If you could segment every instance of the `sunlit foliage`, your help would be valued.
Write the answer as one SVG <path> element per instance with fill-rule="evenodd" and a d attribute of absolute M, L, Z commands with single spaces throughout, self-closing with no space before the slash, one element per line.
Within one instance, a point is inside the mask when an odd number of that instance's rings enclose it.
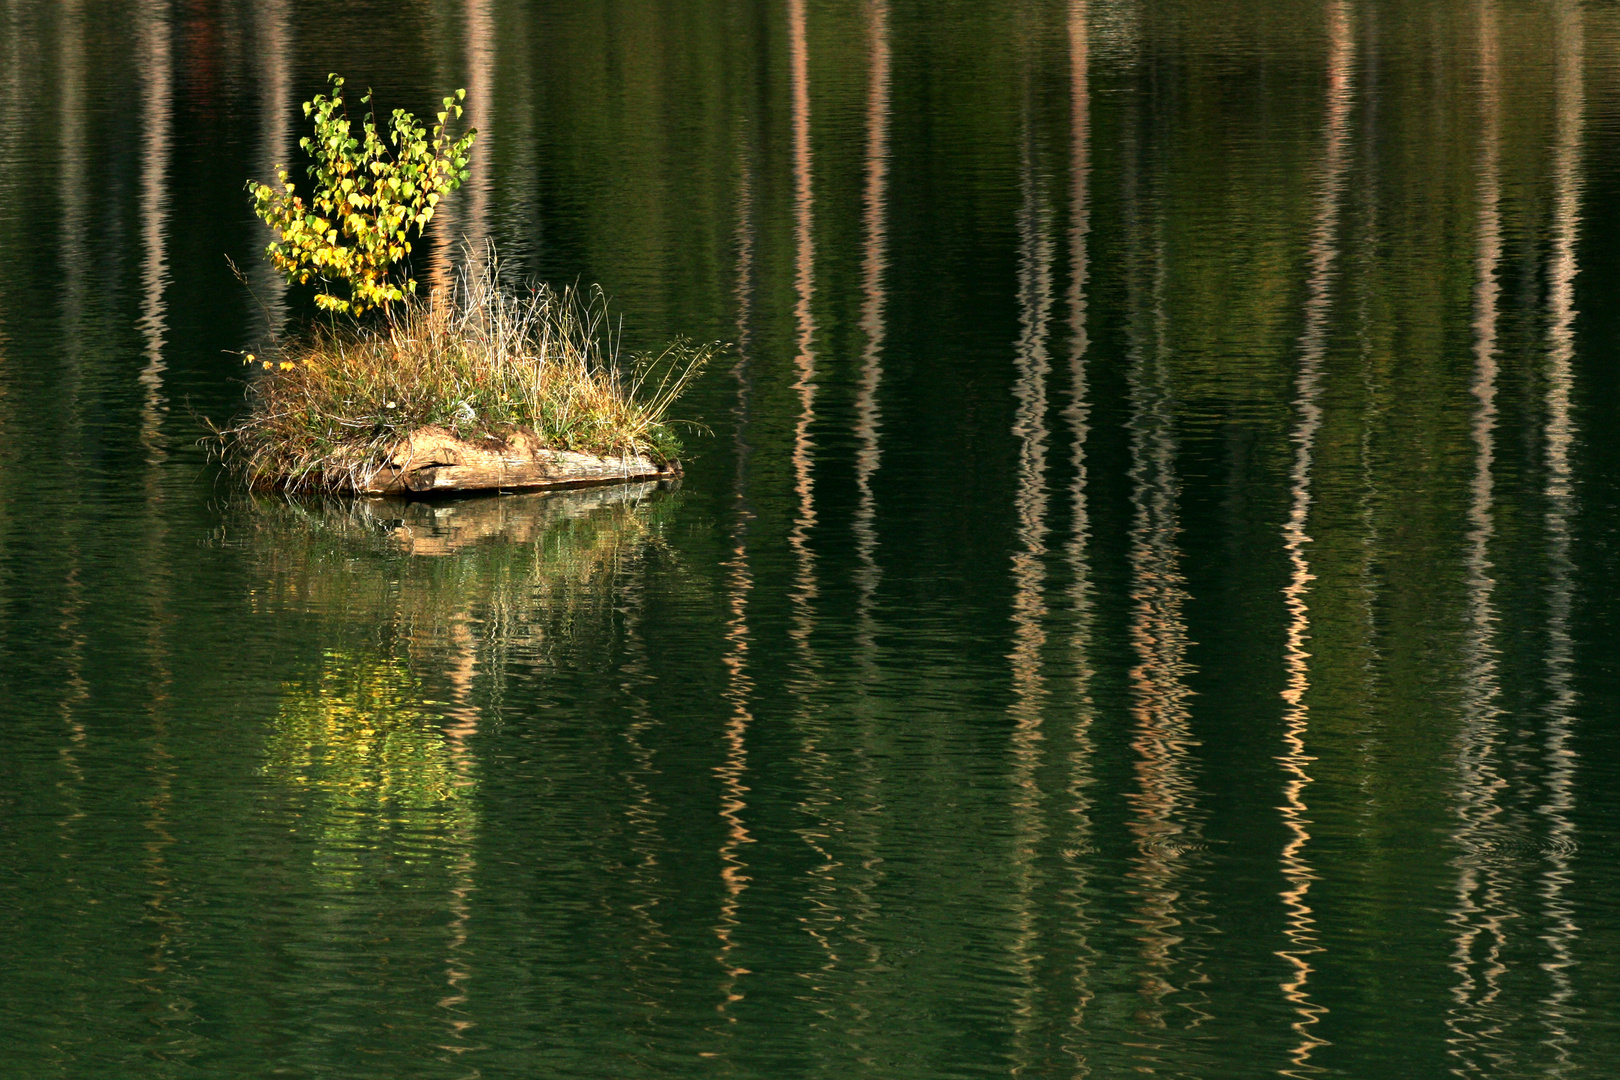
<path fill-rule="evenodd" d="M 327 310 L 355 315 L 399 301 L 416 289 L 414 278 L 400 282 L 391 277 L 391 267 L 412 250 L 412 240 L 427 225 L 441 199 L 464 181 L 475 128 L 452 140 L 445 125 L 463 115 L 464 88 L 445 99 L 431 131 L 403 108 L 393 111 L 386 139 L 379 133 L 375 112 L 367 109 L 357 139 L 345 106 L 343 77 L 331 74 L 332 96 L 317 95 L 302 108 L 314 123 L 314 136 L 301 138 L 300 145 L 313 160 L 308 172 L 314 184 L 308 202 L 298 193 L 285 167 L 277 169 L 278 187 L 249 180 L 255 211 L 278 235 L 266 250 L 269 261 L 293 283 L 321 282 L 315 303 Z M 368 91 L 359 101 L 369 106 L 373 95 Z"/>

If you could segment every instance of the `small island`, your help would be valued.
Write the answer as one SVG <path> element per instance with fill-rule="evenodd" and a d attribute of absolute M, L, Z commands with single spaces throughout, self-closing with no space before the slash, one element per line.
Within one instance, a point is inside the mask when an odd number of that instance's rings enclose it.
<path fill-rule="evenodd" d="M 293 284 L 319 286 L 314 301 L 325 316 L 267 356 L 243 355 L 251 371 L 248 413 L 231 427 L 215 430 L 216 444 L 255 489 L 370 496 L 530 490 L 669 479 L 680 474 L 679 444 L 666 413 L 713 353 L 713 347 L 676 342 L 657 354 L 622 361 L 602 291 L 508 282 L 494 248 L 466 252 L 452 285 L 418 295 L 417 282 L 396 272 L 442 198 L 463 182 L 475 130 L 452 140 L 445 124 L 460 117 L 462 92 L 446 98 L 431 133 L 407 111 L 394 110 L 386 139 L 368 111 L 355 138 L 343 99 L 343 79 L 333 74 L 331 92 L 303 105 L 316 130 L 299 143 L 311 158 L 312 197 L 306 202 L 281 168 L 277 187 L 249 182 L 256 211 L 277 234 L 265 255 Z"/>

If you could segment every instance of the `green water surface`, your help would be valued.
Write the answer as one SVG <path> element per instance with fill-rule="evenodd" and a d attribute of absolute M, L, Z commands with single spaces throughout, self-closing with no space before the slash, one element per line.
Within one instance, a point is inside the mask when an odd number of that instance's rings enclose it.
<path fill-rule="evenodd" d="M 858 1078 L 1614 1077 L 1620 1052 L 1620 6 L 1596 0 L 463 0 L 0 0 L 0 851 L 0 1077 L 11 1078 Z M 732 343 L 677 410 L 695 426 L 680 487 L 423 504 L 298 504 L 243 496 L 196 445 L 203 417 L 230 419 L 245 401 L 239 350 L 260 349 L 312 311 L 266 271 L 242 183 L 294 158 L 306 100 L 332 71 L 418 112 L 460 85 L 480 135 L 471 176 L 417 250 L 416 275 L 443 281 L 460 239 L 495 241 L 518 274 L 604 286 L 622 313 L 626 350 L 681 336 Z"/>

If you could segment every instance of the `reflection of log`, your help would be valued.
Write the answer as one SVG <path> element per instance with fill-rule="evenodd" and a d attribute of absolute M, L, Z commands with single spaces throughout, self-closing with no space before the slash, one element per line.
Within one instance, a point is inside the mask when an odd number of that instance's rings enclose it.
<path fill-rule="evenodd" d="M 355 517 L 372 528 L 385 529 L 408 554 L 423 556 L 445 555 L 484 541 L 506 544 L 529 544 L 539 541 L 547 531 L 563 520 L 582 517 L 612 506 L 636 502 L 650 495 L 658 485 L 653 482 L 640 482 L 582 491 L 534 492 L 502 498 L 486 498 L 425 503 L 388 501 L 356 503 Z"/>
<path fill-rule="evenodd" d="M 418 430 L 389 452 L 381 469 L 356 472 L 355 491 L 367 495 L 401 495 L 499 490 L 523 490 L 576 487 L 672 478 L 681 472 L 677 462 L 661 464 L 641 455 L 609 457 L 541 448 L 529 434 L 519 431 L 502 440 L 465 441 L 435 426 Z"/>

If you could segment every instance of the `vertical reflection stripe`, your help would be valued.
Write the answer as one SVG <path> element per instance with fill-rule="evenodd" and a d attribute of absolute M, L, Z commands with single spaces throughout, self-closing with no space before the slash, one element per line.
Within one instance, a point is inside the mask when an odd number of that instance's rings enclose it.
<path fill-rule="evenodd" d="M 1313 458 L 1322 421 L 1321 382 L 1331 304 L 1331 284 L 1337 268 L 1339 220 L 1349 159 L 1349 135 L 1355 53 L 1349 12 L 1346 0 L 1330 0 L 1326 9 L 1329 37 L 1327 108 L 1318 206 L 1309 242 L 1304 328 L 1299 342 L 1300 361 L 1295 385 L 1291 509 L 1282 533 L 1291 571 L 1283 592 L 1288 621 L 1285 640 L 1284 751 L 1279 759 L 1285 774 L 1281 811 L 1287 839 L 1280 855 L 1287 947 L 1277 952 L 1290 968 L 1281 989 L 1295 1017 L 1291 1025 L 1297 1041 L 1281 1074 L 1299 1077 L 1314 1069 L 1309 1063 L 1312 1051 L 1324 1042 L 1312 1030 L 1327 1009 L 1312 1001 L 1308 985 L 1313 969 L 1306 957 L 1320 951 L 1308 893 L 1317 876 L 1306 855 L 1312 823 L 1304 793 L 1314 780 L 1306 770 L 1312 759 L 1308 747 L 1311 615 L 1308 600 L 1312 574 L 1306 551 L 1311 506 Z"/>

